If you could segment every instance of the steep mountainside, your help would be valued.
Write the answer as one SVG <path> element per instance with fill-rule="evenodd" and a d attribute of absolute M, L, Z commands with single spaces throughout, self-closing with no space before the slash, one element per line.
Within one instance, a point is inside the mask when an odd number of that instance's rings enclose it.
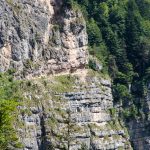
<path fill-rule="evenodd" d="M 1 71 L 5 71 L 13 67 L 16 70 L 16 74 L 24 76 L 36 76 L 44 74 L 50 74 L 64 71 L 68 71 L 73 70 L 79 68 L 83 68 L 87 62 L 87 35 L 86 31 L 85 22 L 82 15 L 79 11 L 73 11 L 66 8 L 61 1 L 38 0 L 32 1 L 27 0 L 23 1 L 11 0 L 4 0 L 0 2 L 1 21 L 0 24 L 1 28 L 0 47 L 1 47 L 0 56 L 0 67 Z"/>
<path fill-rule="evenodd" d="M 32 149 L 34 150 L 39 149 L 43 150 L 50 149 L 66 149 L 77 150 L 84 146 L 86 150 L 87 149 L 125 149 L 129 150 L 131 147 L 129 140 L 129 136 L 127 131 L 124 127 L 124 123 L 117 119 L 117 117 L 110 111 L 113 111 L 113 102 L 111 90 L 111 86 L 110 79 L 105 79 L 93 72 L 84 70 L 86 76 L 81 79 L 80 74 L 76 73 L 77 74 L 59 76 L 46 78 L 35 80 L 29 81 L 33 83 L 26 87 L 25 84 L 23 106 L 19 106 L 19 122 L 22 122 L 22 125 L 17 127 L 17 130 L 19 134 L 20 140 L 23 145 L 27 150 Z M 46 83 L 46 86 L 43 84 Z"/>
<path fill-rule="evenodd" d="M 150 4 L 149 0 L 124 0 L 120 1 L 116 0 L 107 0 L 103 1 L 99 0 L 28 0 L 1 0 L 0 3 L 0 103 L 0 150 L 104 150 L 150 150 L 150 87 L 149 83 L 150 75 L 149 67 L 150 63 L 149 58 L 150 51 L 149 42 L 150 35 L 149 30 L 150 23 L 148 14 Z"/>

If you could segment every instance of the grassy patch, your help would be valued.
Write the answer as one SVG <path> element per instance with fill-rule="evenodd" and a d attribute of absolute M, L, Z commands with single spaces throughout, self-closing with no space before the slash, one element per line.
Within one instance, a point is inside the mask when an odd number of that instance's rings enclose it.
<path fill-rule="evenodd" d="M 63 76 L 59 76 L 55 77 L 55 81 L 57 81 L 55 83 L 51 85 L 51 90 L 57 93 L 69 92 L 74 91 L 73 87 L 74 81 L 75 83 L 75 78 L 69 75 L 61 75 Z"/>

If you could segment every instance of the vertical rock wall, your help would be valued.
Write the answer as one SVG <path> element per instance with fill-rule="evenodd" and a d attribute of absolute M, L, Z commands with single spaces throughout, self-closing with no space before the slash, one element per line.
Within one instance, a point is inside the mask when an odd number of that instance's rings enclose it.
<path fill-rule="evenodd" d="M 81 13 L 76 10 L 74 11 L 67 8 L 63 5 L 62 1 L 52 0 L 1 0 L 0 3 L 0 71 L 2 72 L 12 68 L 15 69 L 17 75 L 25 77 L 40 76 L 43 74 L 51 74 L 60 72 L 65 71 L 71 71 L 78 68 L 84 68 L 85 64 L 87 64 L 87 42 L 88 44 L 87 38 L 86 27 L 85 22 Z"/>

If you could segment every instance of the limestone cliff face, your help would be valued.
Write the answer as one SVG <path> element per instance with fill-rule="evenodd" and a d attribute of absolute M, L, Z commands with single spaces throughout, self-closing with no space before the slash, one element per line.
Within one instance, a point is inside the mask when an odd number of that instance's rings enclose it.
<path fill-rule="evenodd" d="M 18 134 L 25 150 L 33 150 L 62 149 L 77 150 L 84 146 L 88 149 L 98 150 L 107 149 L 125 149 L 130 150 L 131 146 L 129 141 L 129 137 L 123 123 L 117 119 L 113 112 L 113 102 L 111 90 L 111 84 L 110 79 L 105 79 L 98 75 L 94 74 L 94 76 L 86 70 L 84 70 L 84 74 L 86 71 L 85 77 L 81 79 L 81 74 L 75 73 L 77 74 L 59 76 L 39 79 L 37 80 L 33 80 L 31 86 L 23 85 L 24 89 L 24 98 L 23 106 L 18 107 L 19 111 L 19 122 L 22 122 L 22 125 L 17 125 Z"/>
<path fill-rule="evenodd" d="M 12 68 L 16 69 L 16 75 L 23 75 L 23 77 L 37 76 L 41 76 L 43 74 L 49 74 L 56 73 L 64 71 L 72 71 L 78 68 L 83 68 L 87 62 L 87 36 L 85 22 L 82 15 L 79 11 L 73 11 L 63 6 L 63 2 L 60 0 L 1 0 L 0 3 L 0 71 L 5 71 Z"/>
<path fill-rule="evenodd" d="M 85 22 L 79 10 L 71 10 L 63 5 L 63 1 L 59 0 L 0 0 L 0 71 L 2 72 L 12 68 L 15 69 L 15 76 L 19 78 L 28 78 L 29 80 L 22 82 L 22 93 L 23 99 L 20 106 L 18 106 L 18 119 L 15 125 L 19 140 L 21 142 L 22 148 L 13 148 L 11 149 L 28 150 L 58 150 L 62 149 L 73 150 L 77 150 L 84 147 L 84 149 L 102 150 L 109 149 L 125 149 L 130 150 L 131 146 L 129 137 L 122 121 L 117 118 L 114 111 L 113 100 L 111 90 L 111 79 L 105 77 L 105 78 L 90 70 L 86 70 L 85 67 L 88 61 L 87 43 L 88 44 Z M 43 76 L 47 75 L 49 76 L 38 78 L 30 78 L 32 77 Z"/>
<path fill-rule="evenodd" d="M 142 110 L 141 108 L 142 115 L 143 113 L 142 119 L 138 119 L 136 122 L 135 120 L 133 121 L 128 123 L 129 128 L 129 132 L 133 143 L 134 149 L 139 150 L 149 150 L 150 148 L 150 84 L 148 84 L 146 88 L 146 97 L 144 97 L 141 101 L 139 100 L 142 105 Z"/>

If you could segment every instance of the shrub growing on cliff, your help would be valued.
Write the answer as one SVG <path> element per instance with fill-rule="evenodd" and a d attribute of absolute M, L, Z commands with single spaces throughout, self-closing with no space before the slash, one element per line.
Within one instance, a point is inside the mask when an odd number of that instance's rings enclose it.
<path fill-rule="evenodd" d="M 5 150 L 5 149 L 9 149 L 9 146 L 17 147 L 19 146 L 20 148 L 18 141 L 14 128 L 13 129 L 15 115 L 17 106 L 18 105 L 18 101 L 17 101 L 19 97 L 18 89 L 18 83 L 15 81 L 13 79 L 10 75 L 6 74 L 0 74 L 0 149 Z"/>
<path fill-rule="evenodd" d="M 88 146 L 84 143 L 81 144 L 81 149 L 78 150 L 88 150 Z"/>
<path fill-rule="evenodd" d="M 131 120 L 136 119 L 137 115 L 138 115 L 138 111 L 136 106 L 133 104 L 133 105 L 123 110 L 123 116 L 126 121 L 130 121 Z"/>

